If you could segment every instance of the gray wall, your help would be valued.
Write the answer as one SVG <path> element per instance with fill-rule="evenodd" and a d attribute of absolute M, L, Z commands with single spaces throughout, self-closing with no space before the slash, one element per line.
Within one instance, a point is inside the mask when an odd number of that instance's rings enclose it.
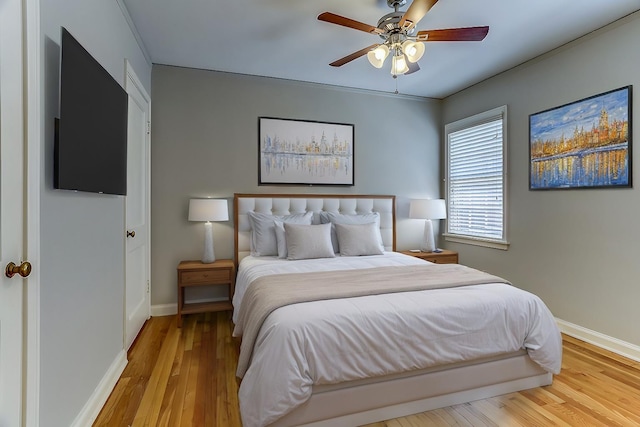
<path fill-rule="evenodd" d="M 201 258 L 203 239 L 203 224 L 187 222 L 188 202 L 189 198 L 206 197 L 230 198 L 230 218 L 232 218 L 232 194 L 239 192 L 283 193 L 295 192 L 371 194 L 394 194 L 398 196 L 398 248 L 405 249 L 418 246 L 423 228 L 423 222 L 408 219 L 408 199 L 416 197 L 439 198 L 439 181 L 440 101 L 398 96 L 388 96 L 295 82 L 165 66 L 154 65 L 152 75 L 153 106 L 152 111 L 152 305 L 174 304 L 177 300 L 176 285 L 176 267 L 180 260 Z M 258 186 L 258 120 L 260 116 L 302 119 L 355 124 L 355 187 L 306 187 Z M 213 224 L 216 258 L 233 258 L 233 222 Z M 219 293 L 210 290 L 205 293 L 187 295 L 189 299 L 220 297 Z"/>
<path fill-rule="evenodd" d="M 53 117 L 58 117 L 59 91 L 60 26 L 66 27 L 95 58 L 124 86 L 125 58 L 129 59 L 143 84 L 150 88 L 151 66 L 147 63 L 115 1 L 89 0 L 48 0 L 41 2 L 41 12 L 44 96 L 44 125 L 41 194 L 41 270 L 40 321 L 41 355 L 40 422 L 42 426 L 68 426 L 73 422 L 123 347 L 124 249 L 124 197 L 81 193 L 53 189 Z"/>
<path fill-rule="evenodd" d="M 638 223 L 640 196 L 638 189 L 605 189 L 538 191 L 528 191 L 528 115 L 627 85 L 634 85 L 633 125 L 640 123 L 637 90 L 640 86 L 640 50 L 636 47 L 640 36 L 640 12 L 636 14 L 554 52 L 461 92 L 444 100 L 443 123 L 448 123 L 504 104 L 508 105 L 508 185 L 509 251 L 503 251 L 450 243 L 447 247 L 459 251 L 461 262 L 505 277 L 542 298 L 558 318 L 640 346 L 640 311 L 637 306 L 640 299 L 640 227 Z M 640 167 L 640 149 L 633 152 L 632 165 Z M 632 140 L 640 143 L 640 134 L 634 125 Z"/>

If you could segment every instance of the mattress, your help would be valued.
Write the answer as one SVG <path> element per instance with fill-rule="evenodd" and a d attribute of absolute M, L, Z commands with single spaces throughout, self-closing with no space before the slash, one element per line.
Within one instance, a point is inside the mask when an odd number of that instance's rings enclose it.
<path fill-rule="evenodd" d="M 239 396 L 243 424 L 247 427 L 268 425 L 308 400 L 314 388 L 375 377 L 406 373 L 453 363 L 461 363 L 526 350 L 533 361 L 549 372 L 559 373 L 561 360 L 561 338 L 553 317 L 542 301 L 534 295 L 510 285 L 496 283 L 445 289 L 439 289 L 300 303 L 279 308 L 269 315 L 260 329 L 249 368 L 242 379 Z M 382 256 L 358 257 L 340 257 L 316 260 L 293 261 L 247 257 L 240 263 L 234 306 L 239 309 L 244 292 L 254 279 L 263 275 L 366 268 L 394 265 L 409 265 L 426 261 L 396 253 L 386 253 Z"/>

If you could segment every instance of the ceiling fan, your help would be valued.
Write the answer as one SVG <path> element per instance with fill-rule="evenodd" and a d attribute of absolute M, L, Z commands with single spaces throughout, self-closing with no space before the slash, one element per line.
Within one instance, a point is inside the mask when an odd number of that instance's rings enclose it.
<path fill-rule="evenodd" d="M 375 68 L 381 68 L 388 55 L 392 54 L 391 73 L 395 79 L 399 74 L 410 74 L 420 69 L 417 62 L 423 55 L 425 48 L 423 42 L 448 41 L 482 41 L 486 36 L 490 27 L 486 26 L 416 31 L 416 25 L 433 6 L 439 0 L 414 0 L 405 12 L 399 11 L 400 7 L 406 4 L 406 0 L 387 0 L 387 5 L 395 10 L 394 12 L 384 15 L 375 27 L 364 23 L 329 12 L 324 12 L 318 16 L 318 20 L 378 35 L 385 41 L 367 47 L 335 61 L 329 65 L 339 67 L 352 61 L 366 54 L 369 61 Z"/>

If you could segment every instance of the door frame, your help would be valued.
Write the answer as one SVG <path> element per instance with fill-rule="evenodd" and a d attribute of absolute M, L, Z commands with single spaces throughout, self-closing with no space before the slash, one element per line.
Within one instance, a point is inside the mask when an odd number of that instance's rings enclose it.
<path fill-rule="evenodd" d="M 26 109 L 25 116 L 27 121 L 26 132 L 26 203 L 27 207 L 26 228 L 27 232 L 26 243 L 26 255 L 34 267 L 28 279 L 25 293 L 24 306 L 27 321 L 25 330 L 23 359 L 25 363 L 25 371 L 23 399 L 23 415 L 24 425 L 28 427 L 36 427 L 40 425 L 39 413 L 40 381 L 40 271 L 40 201 L 42 172 L 44 168 L 42 153 L 44 149 L 44 107 L 42 45 L 40 13 L 40 0 L 22 0 L 24 7 L 24 31 L 23 40 L 25 63 L 25 91 Z"/>
<path fill-rule="evenodd" d="M 23 40 L 26 33 L 26 26 L 24 16 L 24 0 L 10 0 L 0 5 L 0 110 L 0 150 L 1 166 L 0 180 L 2 199 L 0 208 L 2 234 L 0 259 L 2 263 L 2 275 L 0 295 L 2 299 L 0 321 L 0 376 L 0 392 L 2 402 L 0 406 L 0 423 L 24 423 L 26 383 L 26 341 L 25 298 L 28 281 L 23 279 L 21 274 L 13 278 L 5 276 L 5 266 L 12 262 L 21 267 L 23 261 L 29 261 L 26 257 L 26 158 L 27 119 L 26 114 L 26 52 Z"/>
<path fill-rule="evenodd" d="M 148 291 L 147 300 L 147 320 L 151 315 L 151 288 L 150 284 L 151 276 L 151 244 L 150 240 L 151 232 L 150 201 L 151 161 L 151 128 L 150 124 L 151 118 L 151 99 L 128 59 L 125 59 L 125 90 L 129 96 L 129 84 L 134 85 L 136 90 L 142 95 L 148 106 L 147 129 L 145 140 L 145 161 L 146 165 L 145 188 L 145 203 L 146 243 L 146 267 L 147 287 Z M 127 282 L 125 273 L 125 289 L 123 303 L 123 347 L 126 352 L 128 350 L 127 341 L 127 330 L 126 293 Z M 127 210 L 125 199 L 125 208 L 124 213 L 125 227 L 128 227 L 126 215 Z M 125 270 L 126 272 L 127 253 L 125 241 Z"/>

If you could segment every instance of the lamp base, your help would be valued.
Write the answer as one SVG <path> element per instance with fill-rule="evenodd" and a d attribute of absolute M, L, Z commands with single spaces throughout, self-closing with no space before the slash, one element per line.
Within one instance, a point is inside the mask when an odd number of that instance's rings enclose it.
<path fill-rule="evenodd" d="M 421 245 L 420 249 L 424 252 L 433 252 L 437 250 L 435 243 L 432 221 L 429 219 L 425 220 L 424 236 Z"/>
<path fill-rule="evenodd" d="M 213 263 L 215 260 L 213 241 L 212 226 L 212 222 L 206 222 L 205 224 L 204 249 L 202 258 L 201 262 L 206 264 Z"/>

